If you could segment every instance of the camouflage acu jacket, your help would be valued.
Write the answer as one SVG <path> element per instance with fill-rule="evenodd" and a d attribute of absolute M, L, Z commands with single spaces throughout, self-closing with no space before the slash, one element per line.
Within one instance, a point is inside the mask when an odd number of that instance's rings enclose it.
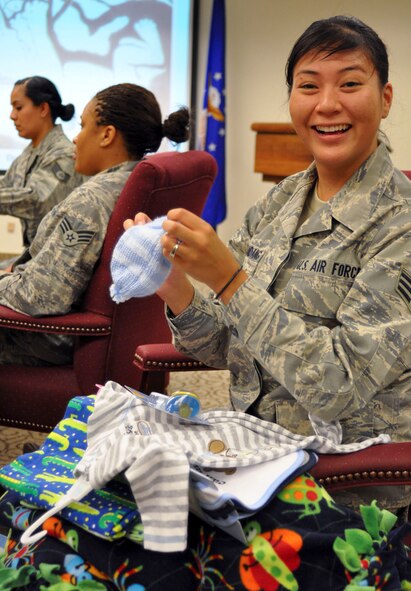
<path fill-rule="evenodd" d="M 112 211 L 122 189 L 137 162 L 126 162 L 117 166 L 99 173 L 88 180 L 75 190 L 62 202 L 52 209 L 41 222 L 36 235 L 30 247 L 15 264 L 13 272 L 0 277 L 0 304 L 34 316 L 65 314 L 77 306 L 91 278 L 94 267 L 99 257 Z M 18 347 L 22 346 L 34 356 L 51 363 L 61 363 L 70 361 L 72 340 L 64 336 L 10 331 Z M 4 363 L 0 350 L 0 363 Z M 8 355 L 7 362 L 11 362 Z M 18 358 L 14 362 L 19 363 Z"/>
<path fill-rule="evenodd" d="M 23 233 L 23 242 L 26 247 L 30 244 L 34 237 L 41 219 L 57 204 L 67 197 L 71 191 L 82 183 L 85 178 L 74 171 L 73 151 L 74 147 L 71 141 L 65 136 L 60 125 L 56 125 L 36 148 L 30 144 L 12 164 L 6 173 L 0 180 L 0 214 L 6 214 L 14 216 L 20 219 Z"/>
<path fill-rule="evenodd" d="M 341 420 L 344 443 L 388 432 L 395 440 L 411 438 L 411 182 L 393 166 L 386 148 L 382 143 L 338 193 L 298 229 L 298 221 L 305 202 L 316 181 L 316 170 L 314 165 L 304 172 L 285 179 L 249 210 L 244 222 L 230 242 L 230 246 L 249 277 L 233 296 L 227 306 L 196 293 L 190 307 L 177 317 L 169 319 L 178 348 L 215 367 L 229 369 L 231 373 L 231 400 L 233 408 L 250 412 L 301 434 L 310 434 L 309 412 L 326 421 Z"/>

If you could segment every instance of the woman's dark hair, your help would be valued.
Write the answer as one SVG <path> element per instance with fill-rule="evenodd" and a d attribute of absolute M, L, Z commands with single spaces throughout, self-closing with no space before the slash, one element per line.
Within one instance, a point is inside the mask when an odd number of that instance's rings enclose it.
<path fill-rule="evenodd" d="M 55 85 L 49 79 L 39 76 L 33 76 L 15 81 L 15 86 L 22 85 L 25 87 L 25 95 L 30 98 L 34 105 L 38 106 L 43 103 L 48 103 L 53 123 L 54 123 L 58 116 L 64 121 L 68 121 L 73 117 L 75 110 L 74 106 L 71 104 L 63 105 L 61 97 Z"/>
<path fill-rule="evenodd" d="M 289 93 L 292 89 L 294 69 L 297 63 L 303 56 L 312 51 L 318 54 L 323 53 L 327 56 L 349 50 L 361 49 L 368 55 L 374 66 L 382 86 L 388 82 L 389 66 L 386 46 L 374 30 L 357 18 L 339 15 L 316 21 L 311 24 L 298 39 L 292 49 L 287 62 L 285 73 Z"/>
<path fill-rule="evenodd" d="M 145 153 L 157 151 L 163 138 L 166 137 L 177 144 L 188 140 L 190 118 L 188 109 L 183 107 L 171 114 L 163 123 L 160 107 L 153 93 L 143 87 L 129 83 L 124 83 L 111 86 L 95 94 L 97 125 L 113 125 L 121 134 L 127 150 L 131 157 L 139 160 Z"/>

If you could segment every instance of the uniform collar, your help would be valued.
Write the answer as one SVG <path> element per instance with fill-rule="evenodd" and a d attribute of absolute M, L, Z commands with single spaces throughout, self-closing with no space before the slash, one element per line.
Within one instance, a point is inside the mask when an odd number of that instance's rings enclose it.
<path fill-rule="evenodd" d="M 121 170 L 130 171 L 132 171 L 136 165 L 139 161 L 125 161 L 121 163 L 108 168 L 102 171 L 93 176 L 95 176 L 110 173 Z"/>
<path fill-rule="evenodd" d="M 381 199 L 381 197 L 387 190 L 394 172 L 394 168 L 386 146 L 382 142 L 373 154 L 365 161 L 337 194 L 329 201 L 332 217 L 352 230 L 354 230 L 370 220 L 374 213 Z M 349 207 L 346 206 L 349 201 Z"/>
<path fill-rule="evenodd" d="M 331 208 L 329 202 L 324 202 L 324 205 L 318 210 L 309 218 L 304 222 L 304 224 L 297 229 L 294 235 L 296 237 L 308 235 L 324 231 L 329 231 L 332 227 L 332 221 Z"/>
<path fill-rule="evenodd" d="M 55 142 L 59 136 L 63 134 L 62 128 L 61 124 L 55 124 L 51 130 L 47 134 L 43 139 L 38 146 L 34 147 L 31 142 L 30 145 L 32 154 L 39 154 L 47 151 Z"/>
<path fill-rule="evenodd" d="M 317 180 L 317 170 L 313 162 L 306 171 L 293 182 L 297 182 L 291 197 L 285 204 L 278 213 L 284 233 L 290 239 L 294 236 L 300 236 L 328 230 L 332 227 L 332 219 L 330 213 L 330 208 L 328 204 L 324 202 L 324 207 L 319 210 L 297 230 L 298 222 L 306 200 L 313 189 Z"/>
<path fill-rule="evenodd" d="M 310 191 L 314 189 L 317 178 L 317 171 L 314 163 L 300 176 L 296 180 L 293 195 L 280 210 L 279 215 L 283 230 L 288 237 L 306 235 L 317 232 L 331 230 L 333 218 L 353 231 L 368 221 L 373 215 L 380 201 L 381 197 L 387 190 L 394 171 L 394 167 L 390 158 L 388 150 L 384 143 L 380 143 L 375 151 L 358 169 L 337 194 L 333 197 L 304 224 L 297 230 L 298 220 Z"/>

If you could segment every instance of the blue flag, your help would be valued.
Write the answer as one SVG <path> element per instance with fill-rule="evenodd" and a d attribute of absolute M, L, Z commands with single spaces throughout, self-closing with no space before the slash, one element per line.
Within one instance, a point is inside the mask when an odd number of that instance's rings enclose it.
<path fill-rule="evenodd" d="M 208 57 L 203 108 L 205 114 L 203 148 L 216 158 L 218 165 L 218 174 L 208 197 L 202 216 L 204 220 L 211 224 L 214 228 L 226 218 L 225 164 L 225 125 L 226 121 L 225 110 L 225 0 L 214 0 L 213 4 Z"/>

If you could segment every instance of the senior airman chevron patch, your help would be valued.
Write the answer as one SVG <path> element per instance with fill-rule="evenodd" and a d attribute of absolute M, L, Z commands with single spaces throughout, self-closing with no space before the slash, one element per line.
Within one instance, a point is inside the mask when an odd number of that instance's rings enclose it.
<path fill-rule="evenodd" d="M 62 233 L 62 238 L 64 245 L 70 247 L 74 246 L 78 244 L 86 244 L 90 243 L 93 238 L 95 233 L 91 231 L 81 230 L 75 231 L 66 217 L 61 221 L 59 227 Z"/>
<path fill-rule="evenodd" d="M 405 302 L 411 310 L 411 274 L 402 267 L 400 273 L 397 283 L 396 290 L 397 292 Z"/>

